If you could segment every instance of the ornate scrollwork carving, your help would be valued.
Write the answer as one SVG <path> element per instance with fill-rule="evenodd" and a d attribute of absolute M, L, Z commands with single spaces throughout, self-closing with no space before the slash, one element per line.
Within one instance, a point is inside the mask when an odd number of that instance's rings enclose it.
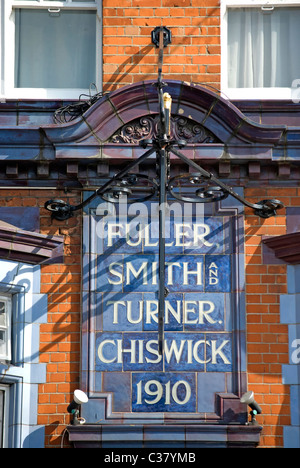
<path fill-rule="evenodd" d="M 136 119 L 120 128 L 109 140 L 110 143 L 116 143 L 139 144 L 144 139 L 148 139 L 155 138 L 158 134 L 159 124 L 158 117 L 146 117 Z M 174 115 L 171 120 L 171 136 L 178 140 L 184 140 L 188 143 L 219 143 L 220 141 L 207 129 L 195 121 L 191 119 L 177 115 Z"/>
<path fill-rule="evenodd" d="M 174 124 L 173 129 L 175 139 L 184 140 L 188 143 L 213 143 L 218 142 L 217 138 L 209 131 L 204 127 L 198 123 L 188 118 L 180 116 L 176 116 L 172 119 Z"/>
<path fill-rule="evenodd" d="M 111 138 L 110 142 L 115 143 L 137 144 L 143 139 L 152 137 L 154 121 L 151 117 L 142 117 L 144 118 L 137 119 L 125 125 L 116 132 Z"/>

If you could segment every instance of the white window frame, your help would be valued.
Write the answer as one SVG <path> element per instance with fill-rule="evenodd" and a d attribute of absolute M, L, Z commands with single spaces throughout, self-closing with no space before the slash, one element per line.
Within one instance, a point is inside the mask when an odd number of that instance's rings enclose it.
<path fill-rule="evenodd" d="M 230 7 L 241 8 L 256 8 L 261 7 L 265 8 L 278 7 L 300 7 L 300 0 L 272 0 L 268 1 L 256 0 L 221 0 L 221 87 L 222 95 L 230 99 L 265 100 L 292 100 L 298 103 L 300 99 L 299 87 L 300 83 L 300 77 L 292 83 L 290 88 L 281 87 L 265 88 L 228 88 L 228 52 L 227 44 L 228 40 L 228 31 L 227 12 Z"/>
<path fill-rule="evenodd" d="M 11 361 L 12 357 L 11 335 L 12 333 L 12 301 L 10 296 L 8 296 L 0 295 L 0 302 L 4 302 L 6 305 L 6 326 L 4 327 L 0 325 L 0 331 L 5 331 L 6 333 L 7 338 L 6 345 L 6 350 L 5 354 L 1 355 L 0 353 L 0 362 L 7 362 Z"/>
<path fill-rule="evenodd" d="M 98 92 L 102 91 L 102 0 L 91 0 L 91 2 L 81 2 L 71 3 L 72 0 L 58 1 L 36 0 L 34 1 L 0 0 L 0 48 L 1 52 L 0 63 L 0 100 L 11 99 L 66 99 L 77 100 L 81 94 L 85 94 L 89 95 L 91 89 L 73 88 L 66 88 L 62 89 L 58 88 L 15 88 L 15 9 L 20 8 L 42 9 L 63 10 L 85 10 L 96 11 L 96 85 Z"/>
<path fill-rule="evenodd" d="M 4 409 L 3 413 L 2 430 L 2 440 L 3 448 L 8 448 L 8 440 L 9 410 L 9 386 L 4 385 L 0 385 L 0 391 L 4 391 Z"/>

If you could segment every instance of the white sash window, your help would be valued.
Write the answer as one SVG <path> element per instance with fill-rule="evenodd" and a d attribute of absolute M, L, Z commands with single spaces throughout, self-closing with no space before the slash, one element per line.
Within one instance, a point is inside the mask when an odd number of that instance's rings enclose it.
<path fill-rule="evenodd" d="M 2 4 L 2 23 L 4 27 L 2 38 L 4 45 L 4 56 L 2 62 L 3 71 L 2 96 L 10 98 L 27 98 L 40 99 L 47 98 L 78 99 L 81 94 L 88 94 L 92 84 L 96 85 L 97 89 L 101 90 L 101 29 L 100 0 L 66 0 L 62 1 L 48 0 L 5 0 Z"/>
<path fill-rule="evenodd" d="M 11 361 L 11 298 L 4 296 L 0 296 L 0 361 Z"/>
<path fill-rule="evenodd" d="M 292 99 L 294 90 L 300 83 L 300 64 L 298 46 L 300 39 L 300 2 L 285 2 L 277 0 L 273 3 L 262 3 L 255 0 L 251 2 L 240 2 L 233 0 L 223 4 L 222 71 L 222 89 L 230 98 L 255 99 Z"/>

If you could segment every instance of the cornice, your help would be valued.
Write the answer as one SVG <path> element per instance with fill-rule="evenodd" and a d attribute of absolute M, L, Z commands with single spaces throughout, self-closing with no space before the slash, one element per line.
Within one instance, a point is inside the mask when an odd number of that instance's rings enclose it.
<path fill-rule="evenodd" d="M 274 252 L 276 258 L 289 264 L 296 264 L 300 263 L 300 232 L 297 232 L 289 234 L 273 237 L 267 237 L 263 239 L 263 243 L 270 249 Z"/>
<path fill-rule="evenodd" d="M 224 99 L 218 94 L 202 86 L 191 83 L 168 80 L 164 90 L 172 96 L 172 114 L 191 119 L 211 132 L 225 145 L 260 143 L 266 145 L 278 144 L 286 131 L 286 125 L 260 125 L 251 120 L 229 101 Z M 123 87 L 100 99 L 80 118 L 73 122 L 60 127 L 54 126 L 47 126 L 43 128 L 48 139 L 55 144 L 75 142 L 79 143 L 88 142 L 103 145 L 117 132 L 119 128 L 139 118 L 156 115 L 158 111 L 158 102 L 157 89 L 152 81 L 145 81 Z"/>
<path fill-rule="evenodd" d="M 4 223 L 0 223 L 0 258 L 2 259 L 27 263 L 32 264 L 39 264 L 52 261 L 58 256 L 62 256 L 63 241 L 63 237 L 59 236 L 51 236 L 51 237 L 38 233 L 21 230 L 12 226 L 8 226 Z"/>
<path fill-rule="evenodd" d="M 24 120 L 22 125 L 0 125 L 0 159 L 5 160 L 5 164 L 26 161 L 41 163 L 51 163 L 55 161 L 66 164 L 71 161 L 109 162 L 115 160 L 111 153 L 125 150 L 117 143 L 111 144 L 112 138 L 121 128 L 144 117 L 154 118 L 158 113 L 158 104 L 157 89 L 153 81 L 145 81 L 126 86 L 104 96 L 93 104 L 83 115 L 70 123 L 62 124 L 53 124 L 31 125 Z M 296 161 L 300 160 L 300 127 L 288 127 L 284 125 L 265 125 L 259 124 L 241 112 L 235 105 L 218 94 L 202 86 L 181 81 L 168 80 L 165 89 L 173 98 L 172 115 L 177 118 L 184 117 L 188 123 L 194 122 L 215 136 L 219 145 L 203 142 L 189 143 L 182 151 L 185 155 L 199 160 L 208 159 L 213 162 L 219 159 L 235 162 L 259 161 L 263 160 L 273 162 Z M 124 149 L 131 150 L 133 158 L 138 157 L 142 149 L 137 145 L 128 144 Z M 36 122 L 33 115 L 28 122 Z"/>

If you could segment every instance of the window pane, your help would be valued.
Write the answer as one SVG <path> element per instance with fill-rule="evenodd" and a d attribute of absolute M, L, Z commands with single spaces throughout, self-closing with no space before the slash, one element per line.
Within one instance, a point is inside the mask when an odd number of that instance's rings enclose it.
<path fill-rule="evenodd" d="M 6 324 L 6 309 L 5 304 L 4 302 L 0 302 L 0 326 L 5 326 Z"/>
<path fill-rule="evenodd" d="M 3 448 L 3 436 L 4 430 L 3 426 L 4 422 L 4 391 L 2 390 L 0 390 L 0 448 Z"/>
<path fill-rule="evenodd" d="M 4 357 L 5 358 L 7 354 L 6 332 L 2 330 L 0 330 L 0 357 Z"/>
<path fill-rule="evenodd" d="M 59 15 L 51 16 L 47 10 L 16 9 L 16 43 L 15 66 L 15 87 L 38 88 L 89 88 L 90 84 L 95 82 L 96 72 L 96 11 L 61 10 Z"/>
<path fill-rule="evenodd" d="M 300 62 L 298 58 L 297 45 L 300 39 L 300 8 L 276 8 L 270 13 L 263 12 L 260 8 L 229 8 L 228 13 L 228 85 L 233 88 L 256 87 L 291 87 L 293 80 L 300 78 Z"/>

